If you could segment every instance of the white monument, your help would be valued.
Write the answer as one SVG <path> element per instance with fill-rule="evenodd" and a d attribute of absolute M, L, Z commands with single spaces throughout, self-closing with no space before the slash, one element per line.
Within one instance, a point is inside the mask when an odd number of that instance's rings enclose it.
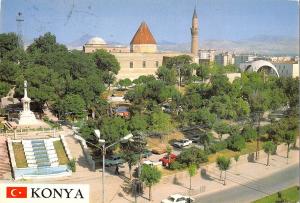
<path fill-rule="evenodd" d="M 27 95 L 27 82 L 25 79 L 24 84 L 24 96 L 21 100 L 21 101 L 23 104 L 23 110 L 24 111 L 20 112 L 18 124 L 21 125 L 26 125 L 24 126 L 32 125 L 36 125 L 40 123 L 36 118 L 34 114 L 30 109 L 30 104 L 31 100 Z"/>

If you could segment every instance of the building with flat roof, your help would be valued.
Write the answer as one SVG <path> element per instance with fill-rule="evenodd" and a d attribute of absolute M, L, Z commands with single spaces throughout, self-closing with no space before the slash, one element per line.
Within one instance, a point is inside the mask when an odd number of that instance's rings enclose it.
<path fill-rule="evenodd" d="M 234 64 L 234 54 L 227 52 L 223 52 L 225 53 L 221 53 L 215 56 L 215 62 L 218 64 L 225 66 Z"/>
<path fill-rule="evenodd" d="M 299 63 L 295 61 L 285 61 L 281 62 L 277 61 L 279 62 L 273 62 L 273 63 L 276 68 L 278 72 L 280 77 L 290 77 L 294 78 L 299 77 Z"/>
<path fill-rule="evenodd" d="M 247 54 L 238 54 L 240 55 L 235 55 L 234 58 L 234 66 L 235 64 L 238 68 L 239 67 L 241 63 L 250 62 L 248 61 L 253 61 L 257 58 L 256 57 L 255 55 Z"/>
<path fill-rule="evenodd" d="M 198 52 L 199 59 L 200 61 L 202 60 L 206 60 L 210 62 L 214 62 L 215 58 L 216 50 L 214 49 L 199 49 Z"/>

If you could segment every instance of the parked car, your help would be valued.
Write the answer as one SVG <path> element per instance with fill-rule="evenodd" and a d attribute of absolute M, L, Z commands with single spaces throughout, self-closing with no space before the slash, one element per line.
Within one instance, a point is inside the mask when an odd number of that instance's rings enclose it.
<path fill-rule="evenodd" d="M 189 139 L 194 143 L 198 143 L 200 139 L 200 135 L 195 135 Z"/>
<path fill-rule="evenodd" d="M 110 158 L 106 159 L 105 160 L 105 166 L 109 167 L 110 166 L 119 165 L 125 163 L 125 160 L 120 157 L 122 156 L 118 155 L 112 155 Z"/>
<path fill-rule="evenodd" d="M 180 148 L 188 146 L 193 143 L 192 142 L 192 141 L 188 139 L 182 139 L 180 140 L 179 140 L 173 143 L 173 146 L 176 147 Z"/>
<path fill-rule="evenodd" d="M 161 203 L 190 203 L 194 202 L 194 199 L 190 197 L 181 195 L 179 194 L 175 194 L 168 197 L 168 198 L 161 201 Z"/>
<path fill-rule="evenodd" d="M 168 155 L 166 155 L 160 159 L 158 160 L 163 163 L 161 164 L 164 166 L 169 166 L 169 164 L 170 164 L 174 161 L 176 160 L 177 156 L 174 154 L 170 154 L 170 158 L 169 159 Z"/>

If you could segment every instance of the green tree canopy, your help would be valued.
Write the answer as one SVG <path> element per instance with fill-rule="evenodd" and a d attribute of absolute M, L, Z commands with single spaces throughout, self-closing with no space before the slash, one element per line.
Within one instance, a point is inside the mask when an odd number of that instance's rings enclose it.
<path fill-rule="evenodd" d="M 1 34 L 0 35 L 0 59 L 1 59 L 9 52 L 13 50 L 18 48 L 19 47 L 18 40 L 18 36 L 14 33 L 3 33 Z"/>
<path fill-rule="evenodd" d="M 151 191 L 152 186 L 160 181 L 162 175 L 160 171 L 155 167 L 154 167 L 144 164 L 142 167 L 141 173 L 141 177 L 140 178 L 145 184 L 145 185 L 149 187 L 149 198 L 150 202 L 152 200 L 152 196 Z"/>
<path fill-rule="evenodd" d="M 196 164 L 197 166 L 202 163 L 204 163 L 208 161 L 207 154 L 202 150 L 196 147 L 189 147 L 191 148 L 183 149 L 182 151 L 178 157 L 177 160 L 178 161 L 182 164 L 184 164 L 187 166 L 192 164 Z"/>

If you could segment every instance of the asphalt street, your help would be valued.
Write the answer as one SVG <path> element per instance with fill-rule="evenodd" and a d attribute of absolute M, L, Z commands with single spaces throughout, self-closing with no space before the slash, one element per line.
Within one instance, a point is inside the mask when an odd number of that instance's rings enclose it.
<path fill-rule="evenodd" d="M 249 182 L 249 183 L 237 186 L 232 188 L 209 194 L 198 197 L 195 201 L 197 203 L 248 203 L 255 200 L 289 187 L 295 185 L 299 185 L 299 164 L 294 164 L 287 168 L 264 178 Z M 230 181 L 230 175 L 228 179 Z"/>

